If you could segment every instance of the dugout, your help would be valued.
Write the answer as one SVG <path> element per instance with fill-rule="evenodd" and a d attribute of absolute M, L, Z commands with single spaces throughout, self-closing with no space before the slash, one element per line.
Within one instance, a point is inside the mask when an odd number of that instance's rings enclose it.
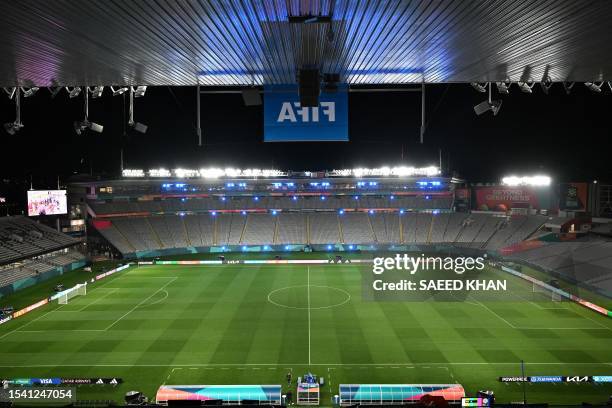
<path fill-rule="evenodd" d="M 156 394 L 156 403 L 162 405 L 168 405 L 175 401 L 200 401 L 204 403 L 207 401 L 217 401 L 223 405 L 269 405 L 281 406 L 281 385 L 161 385 Z"/>
<path fill-rule="evenodd" d="M 460 403 L 465 394 L 463 386 L 459 384 L 341 384 L 339 387 L 339 403 L 341 406 L 362 405 L 394 405 L 415 404 L 424 401 L 429 397 L 441 397 L 449 403 Z"/>

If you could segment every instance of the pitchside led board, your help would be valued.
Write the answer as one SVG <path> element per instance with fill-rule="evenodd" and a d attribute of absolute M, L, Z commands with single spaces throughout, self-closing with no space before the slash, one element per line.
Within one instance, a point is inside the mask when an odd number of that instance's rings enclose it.
<path fill-rule="evenodd" d="M 273 142 L 348 141 L 348 87 L 340 84 L 336 92 L 322 92 L 319 99 L 319 107 L 301 107 L 300 105 L 297 85 L 276 85 L 264 87 L 264 142 Z"/>

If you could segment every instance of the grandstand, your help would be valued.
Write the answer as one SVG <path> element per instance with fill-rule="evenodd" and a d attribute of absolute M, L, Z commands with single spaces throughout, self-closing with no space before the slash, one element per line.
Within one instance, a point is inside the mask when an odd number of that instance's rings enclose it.
<path fill-rule="evenodd" d="M 33 284 L 35 282 L 27 282 L 28 278 L 46 278 L 49 272 L 60 270 L 76 265 L 82 266 L 85 256 L 72 248 L 79 244 L 79 241 L 57 231 L 42 224 L 37 223 L 30 219 L 18 216 L 19 217 L 0 217 L 0 289 L 8 288 L 8 294 L 13 290 L 11 285 L 21 282 L 20 286 Z"/>

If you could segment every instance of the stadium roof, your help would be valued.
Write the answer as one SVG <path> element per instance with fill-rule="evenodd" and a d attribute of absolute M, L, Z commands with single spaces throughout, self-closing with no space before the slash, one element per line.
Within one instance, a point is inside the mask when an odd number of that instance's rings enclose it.
<path fill-rule="evenodd" d="M 318 66 L 323 73 L 339 73 L 341 81 L 356 85 L 420 83 L 423 77 L 427 83 L 520 80 L 540 81 L 547 71 L 552 81 L 595 81 L 612 79 L 612 2 L 605 0 L 501 0 L 491 1 L 433 0 L 429 1 L 347 0 L 107 0 L 3 1 L 0 16 L 1 37 L 0 85 L 49 86 L 55 83 L 62 85 L 196 85 L 226 86 L 295 83 L 298 66 Z"/>

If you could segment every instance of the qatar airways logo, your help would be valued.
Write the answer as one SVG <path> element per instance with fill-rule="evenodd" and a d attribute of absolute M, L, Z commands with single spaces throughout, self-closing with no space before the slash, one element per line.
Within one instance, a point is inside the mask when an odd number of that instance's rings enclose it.
<path fill-rule="evenodd" d="M 303 123 L 327 121 L 331 123 L 336 121 L 336 115 L 335 102 L 320 102 L 319 107 L 301 107 L 300 102 L 283 102 L 277 120 L 278 123 L 284 123 L 288 121 L 292 123 L 302 122 Z"/>

